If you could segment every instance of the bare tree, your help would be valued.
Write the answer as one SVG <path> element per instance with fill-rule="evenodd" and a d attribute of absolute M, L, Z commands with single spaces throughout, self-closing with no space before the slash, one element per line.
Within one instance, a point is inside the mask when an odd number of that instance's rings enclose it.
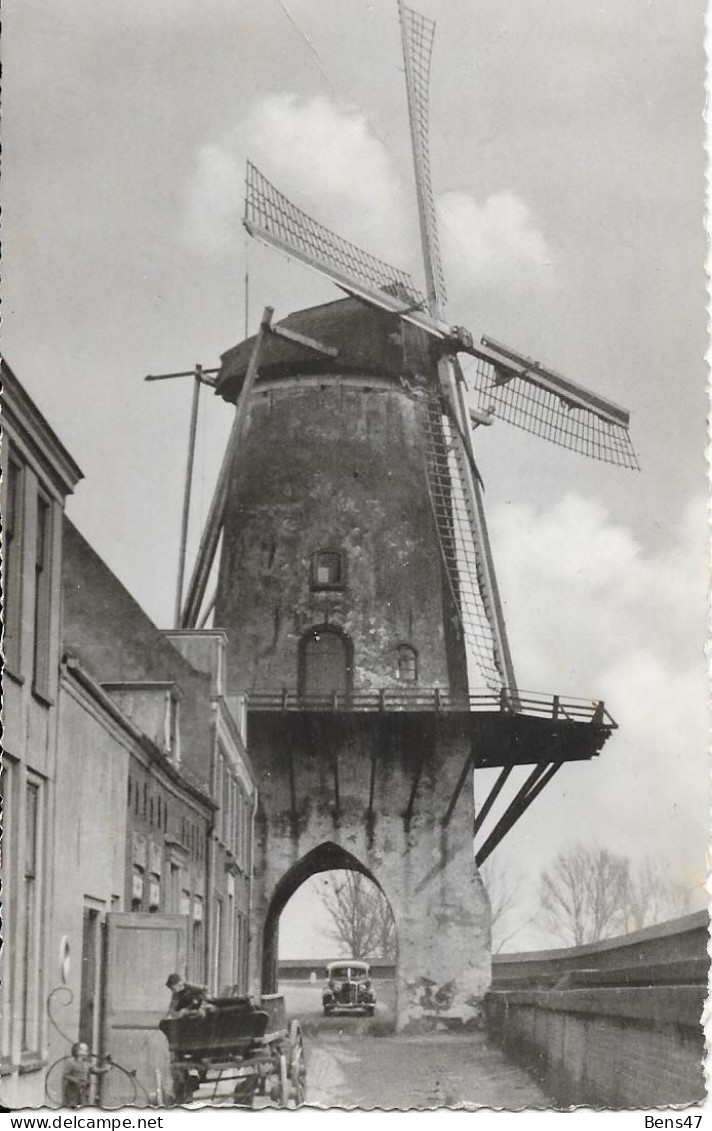
<path fill-rule="evenodd" d="M 543 916 L 550 931 L 568 945 L 582 945 L 595 942 L 616 933 L 627 898 L 630 885 L 629 860 L 603 848 L 579 844 L 570 849 L 559 852 L 550 868 L 541 873 L 540 896 Z"/>
<path fill-rule="evenodd" d="M 395 959 L 395 924 L 389 904 L 379 887 L 358 871 L 333 872 L 328 878 L 321 893 L 323 904 L 333 923 L 332 939 L 346 948 L 349 956 L 360 959 L 377 958 L 391 960 Z"/>
<path fill-rule="evenodd" d="M 661 863 L 648 858 L 638 863 L 600 847 L 580 844 L 558 853 L 551 867 L 542 873 L 540 884 L 540 899 L 543 918 L 550 931 L 568 945 L 583 945 L 619 934 L 624 934 L 686 913 L 690 908 L 690 894 L 682 884 L 670 878 Z"/>
<path fill-rule="evenodd" d="M 687 914 L 691 909 L 691 893 L 680 881 L 675 879 L 668 874 L 661 862 L 646 857 L 631 872 L 627 906 L 622 917 L 622 926 L 626 933 Z"/>
<path fill-rule="evenodd" d="M 492 953 L 500 953 L 515 936 L 533 921 L 535 915 L 525 916 L 522 911 L 523 902 L 516 869 L 504 856 L 494 854 L 479 870 L 490 901 L 492 942 Z"/>

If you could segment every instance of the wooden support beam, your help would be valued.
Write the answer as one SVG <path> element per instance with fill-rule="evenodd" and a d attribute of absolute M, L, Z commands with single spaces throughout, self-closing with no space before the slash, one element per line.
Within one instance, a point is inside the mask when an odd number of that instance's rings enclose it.
<path fill-rule="evenodd" d="M 473 836 L 476 836 L 487 817 L 493 805 L 507 781 L 513 769 L 513 765 L 509 765 L 502 770 L 485 800 L 480 811 L 476 814 L 473 829 Z"/>
<path fill-rule="evenodd" d="M 468 774 L 471 770 L 474 757 L 474 750 L 471 748 L 468 754 L 459 777 L 456 787 L 451 798 L 446 812 L 442 820 L 443 826 L 447 828 Z"/>
<path fill-rule="evenodd" d="M 257 334 L 240 394 L 236 404 L 234 419 L 210 508 L 199 547 L 181 618 L 181 627 L 192 628 L 196 626 L 221 534 L 233 460 L 247 419 L 252 389 L 257 378 L 262 346 L 265 337 L 269 332 L 273 311 L 272 307 L 265 307 L 259 330 Z"/>
<path fill-rule="evenodd" d="M 331 358 L 335 358 L 340 354 L 337 348 L 328 346 L 316 340 L 278 324 L 271 327 L 271 333 L 276 336 L 284 339 L 299 345 L 306 349 Z"/>
<path fill-rule="evenodd" d="M 476 865 L 480 867 L 508 833 L 516 822 L 520 818 L 558 771 L 564 763 L 562 759 L 549 764 L 539 763 L 517 795 L 486 841 L 476 853 Z"/>
<path fill-rule="evenodd" d="M 174 627 L 180 628 L 188 532 L 195 450 L 197 424 L 202 373 L 202 367 L 196 363 L 194 375 L 192 403 L 191 409 L 184 489 L 179 556 L 174 622 Z"/>

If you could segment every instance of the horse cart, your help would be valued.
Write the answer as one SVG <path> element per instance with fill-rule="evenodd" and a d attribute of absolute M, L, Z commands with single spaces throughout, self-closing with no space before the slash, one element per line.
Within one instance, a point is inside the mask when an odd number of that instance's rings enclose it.
<path fill-rule="evenodd" d="M 162 1020 L 159 1027 L 168 1040 L 175 1102 L 179 1104 L 191 1102 L 200 1086 L 212 1085 L 212 1099 L 224 1103 L 226 1083 L 234 1105 L 251 1108 L 257 1096 L 264 1096 L 286 1108 L 292 1102 L 296 1107 L 306 1101 L 306 1069 L 301 1028 L 296 1019 L 287 1027 L 283 995 L 264 995 L 258 1005 L 246 997 L 213 998 L 212 1008 Z"/>

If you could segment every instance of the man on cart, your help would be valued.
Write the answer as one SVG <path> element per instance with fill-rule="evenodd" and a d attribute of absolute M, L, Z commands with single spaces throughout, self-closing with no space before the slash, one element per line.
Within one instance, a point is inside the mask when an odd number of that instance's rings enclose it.
<path fill-rule="evenodd" d="M 167 1017 L 175 1017 L 190 1013 L 205 1013 L 210 1011 L 214 1008 L 208 997 L 206 987 L 186 983 L 178 973 L 171 973 L 165 984 L 172 994 Z"/>

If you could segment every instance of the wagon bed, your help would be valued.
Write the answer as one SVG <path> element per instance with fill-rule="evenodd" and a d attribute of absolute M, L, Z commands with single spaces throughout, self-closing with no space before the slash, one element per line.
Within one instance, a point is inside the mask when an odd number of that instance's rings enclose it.
<path fill-rule="evenodd" d="M 268 1095 L 285 1107 L 292 1098 L 297 1106 L 305 1101 L 306 1073 L 302 1035 L 298 1020 L 286 1023 L 283 996 L 267 995 L 257 1004 L 247 997 L 232 997 L 213 999 L 213 1008 L 206 1012 L 199 1011 L 161 1020 L 159 1027 L 169 1043 L 175 1102 L 187 1103 L 202 1084 L 213 1084 L 215 1096 L 218 1088 L 225 1081 L 235 1081 L 233 1102 L 242 1106 L 251 1106 L 256 1094 Z"/>

